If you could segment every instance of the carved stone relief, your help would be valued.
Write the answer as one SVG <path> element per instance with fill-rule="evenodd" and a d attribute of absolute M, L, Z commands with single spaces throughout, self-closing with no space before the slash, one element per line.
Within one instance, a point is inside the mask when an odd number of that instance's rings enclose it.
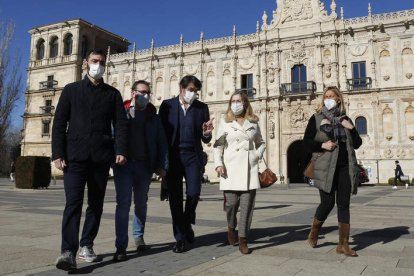
<path fill-rule="evenodd" d="M 350 47 L 350 53 L 354 56 L 360 56 L 364 55 L 367 50 L 368 46 L 369 45 L 358 45 L 356 46 Z"/>
<path fill-rule="evenodd" d="M 302 41 L 299 41 L 292 43 L 290 57 L 296 61 L 298 61 L 302 59 L 306 56 L 305 45 L 306 44 Z"/>
<path fill-rule="evenodd" d="M 285 1 L 285 7 L 284 5 L 283 12 L 282 23 L 301 20 L 310 19 L 314 16 L 312 11 L 311 2 L 309 1 L 295 0 Z"/>
<path fill-rule="evenodd" d="M 300 106 L 290 114 L 290 123 L 293 128 L 302 128 L 306 127 L 307 123 L 307 117 L 302 106 Z"/>

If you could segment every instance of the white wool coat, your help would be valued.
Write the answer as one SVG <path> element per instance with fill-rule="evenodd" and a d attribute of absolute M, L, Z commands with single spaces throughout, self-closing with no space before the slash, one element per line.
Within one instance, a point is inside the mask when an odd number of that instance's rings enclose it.
<path fill-rule="evenodd" d="M 259 170 L 258 161 L 262 158 L 265 148 L 265 143 L 262 138 L 261 132 L 258 124 L 245 120 L 243 126 L 235 121 L 227 122 L 221 118 L 217 134 L 218 140 L 224 140 L 223 137 L 225 137 L 225 143 L 216 143 L 213 150 L 214 156 L 215 168 L 223 166 L 227 175 L 224 177 L 220 177 L 220 190 L 246 191 L 260 188 L 258 176 Z"/>

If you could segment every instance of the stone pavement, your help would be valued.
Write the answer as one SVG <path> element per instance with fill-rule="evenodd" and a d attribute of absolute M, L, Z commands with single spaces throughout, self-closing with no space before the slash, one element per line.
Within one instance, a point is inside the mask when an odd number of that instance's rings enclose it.
<path fill-rule="evenodd" d="M 197 241 L 184 254 L 176 254 L 171 251 L 173 240 L 168 202 L 159 201 L 159 183 L 152 184 L 149 196 L 148 218 L 145 240 L 152 247 L 143 253 L 136 253 L 132 241 L 128 249 L 129 261 L 114 264 L 111 260 L 114 249 L 114 222 L 115 198 L 114 184 L 109 182 L 100 231 L 94 249 L 103 256 L 103 261 L 98 263 L 84 263 L 78 260 L 78 269 L 74 274 L 126 275 L 334 275 L 414 275 L 414 189 L 392 191 L 390 187 L 361 187 L 358 195 L 351 199 L 351 241 L 360 256 L 356 258 L 345 257 L 334 252 L 338 237 L 336 211 L 332 212 L 324 225 L 319 247 L 311 249 L 306 241 L 310 223 L 319 199 L 316 189 L 303 184 L 291 184 L 289 188 L 276 185 L 258 192 L 249 243 L 253 251 L 251 255 L 241 255 L 237 248 L 225 244 L 227 227 L 223 210 L 222 194 L 218 189 L 218 185 L 203 185 L 202 198 L 198 206 L 197 224 L 194 228 Z M 61 221 L 64 204 L 63 186 L 61 181 L 45 190 L 18 190 L 6 179 L 0 179 L 0 275 L 66 275 L 67 273 L 55 269 L 55 260 L 59 254 Z"/>

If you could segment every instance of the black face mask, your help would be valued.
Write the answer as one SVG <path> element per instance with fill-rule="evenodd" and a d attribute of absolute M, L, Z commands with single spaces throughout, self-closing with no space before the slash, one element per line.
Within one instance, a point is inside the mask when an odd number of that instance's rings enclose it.
<path fill-rule="evenodd" d="M 135 98 L 135 107 L 140 110 L 144 110 L 149 102 L 149 96 L 147 95 L 136 95 Z"/>

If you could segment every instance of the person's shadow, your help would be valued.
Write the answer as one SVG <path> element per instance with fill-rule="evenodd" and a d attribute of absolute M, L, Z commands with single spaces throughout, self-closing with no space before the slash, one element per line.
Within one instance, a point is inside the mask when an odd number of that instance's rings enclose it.
<path fill-rule="evenodd" d="M 385 244 L 391 242 L 400 238 L 401 236 L 410 234 L 409 227 L 405 226 L 395 226 L 397 227 L 392 227 L 381 229 L 372 230 L 353 235 L 352 234 L 353 240 L 352 244 L 356 245 L 352 248 L 355 250 L 361 250 L 365 248 L 374 244 L 379 243 Z"/>

